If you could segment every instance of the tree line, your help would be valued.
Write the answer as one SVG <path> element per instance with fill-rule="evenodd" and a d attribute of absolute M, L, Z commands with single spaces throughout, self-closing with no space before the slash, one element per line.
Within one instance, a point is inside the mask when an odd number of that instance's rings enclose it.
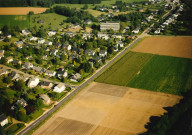
<path fill-rule="evenodd" d="M 13 0 L 0 0 L 0 7 L 25 7 L 29 6 L 34 7 L 40 6 L 41 7 L 50 7 L 55 3 L 63 3 L 78 4 L 96 4 L 101 3 L 101 0 L 14 0 L 14 3 Z"/>

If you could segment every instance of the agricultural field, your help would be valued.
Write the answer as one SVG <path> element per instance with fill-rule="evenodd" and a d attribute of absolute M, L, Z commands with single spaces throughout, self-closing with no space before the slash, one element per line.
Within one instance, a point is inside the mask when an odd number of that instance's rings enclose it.
<path fill-rule="evenodd" d="M 157 54 L 162 55 L 174 56 L 177 57 L 192 58 L 192 37 L 149 37 L 144 40 L 131 51 L 133 51 L 147 53 Z"/>
<path fill-rule="evenodd" d="M 180 95 L 182 91 L 183 92 L 189 89 L 190 85 L 190 81 L 192 74 L 192 60 L 190 59 L 173 57 L 169 56 L 164 56 L 149 54 L 133 52 L 129 52 L 107 70 L 99 76 L 96 80 L 98 82 L 104 83 L 124 86 L 143 89 L 173 94 Z"/>
<path fill-rule="evenodd" d="M 30 12 L 28 11 L 33 11 L 35 15 L 36 14 L 42 13 L 46 11 L 46 9 L 49 9 L 47 8 L 43 8 L 29 7 L 12 7 L 8 8 L 10 7 L 2 8 L 1 6 L 0 11 L 0 15 L 26 15 Z"/>
<path fill-rule="evenodd" d="M 101 83 L 105 83 L 117 85 L 126 86 L 127 84 L 143 67 L 153 56 L 153 54 L 137 53 L 133 52 L 129 52 L 124 56 L 108 69 L 97 78 L 96 81 Z"/>
<path fill-rule="evenodd" d="M 30 27 L 38 26 L 36 27 L 39 28 L 39 26 L 43 25 L 45 29 L 46 28 L 51 28 L 55 29 L 66 26 L 68 24 L 66 23 L 62 24 L 63 21 L 67 19 L 67 17 L 60 15 L 59 15 L 55 13 L 46 13 L 48 14 L 43 14 L 31 15 L 30 18 Z M 44 21 L 43 23 L 39 23 L 39 20 L 43 20 Z"/>
<path fill-rule="evenodd" d="M 150 116 L 157 116 L 162 115 L 165 111 L 162 107 L 170 107 L 174 105 L 179 102 L 182 97 L 179 96 L 150 91 L 118 86 L 93 82 L 87 87 L 65 106 L 56 113 L 43 125 L 32 134 L 37 135 L 41 134 L 44 135 L 50 135 L 54 134 L 61 135 L 63 134 L 68 135 L 80 135 L 84 134 L 89 135 L 133 135 L 147 131 L 144 126 L 149 120 Z"/>
<path fill-rule="evenodd" d="M 29 19 L 27 15 L 0 15 L 0 21 L 1 19 L 0 23 L 0 27 L 1 29 L 4 25 L 11 26 L 9 27 L 14 26 L 18 26 L 24 29 L 24 28 L 28 28 L 29 26 Z"/>
<path fill-rule="evenodd" d="M 181 95 L 181 93 L 186 91 L 189 90 L 190 86 L 191 79 L 192 73 L 192 59 L 179 58 L 175 57 L 167 56 L 163 56 L 155 55 L 143 68 L 143 69 L 139 71 L 139 74 L 135 75 L 135 76 L 127 85 L 127 86 L 137 88 L 147 89 L 149 90 L 167 93 L 179 95 Z"/>

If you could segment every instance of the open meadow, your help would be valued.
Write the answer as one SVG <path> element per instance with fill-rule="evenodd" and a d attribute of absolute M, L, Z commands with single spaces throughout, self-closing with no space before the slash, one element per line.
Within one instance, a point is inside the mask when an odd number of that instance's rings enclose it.
<path fill-rule="evenodd" d="M 28 28 L 29 26 L 29 20 L 27 15 L 0 15 L 0 28 L 1 28 L 5 25 L 10 26 L 8 27 L 14 26 L 18 26 L 24 29 L 24 28 Z"/>
<path fill-rule="evenodd" d="M 64 23 L 62 26 L 62 22 L 67 19 L 67 17 L 60 15 L 59 15 L 55 13 L 45 13 L 47 14 L 43 14 L 31 15 L 30 18 L 30 27 L 38 26 L 36 27 L 39 28 L 39 26 L 43 25 L 45 29 L 46 28 L 50 28 L 49 27 L 53 29 L 54 29 L 66 26 L 67 24 L 68 23 Z M 41 23 L 39 23 L 39 21 L 44 21 Z"/>
<path fill-rule="evenodd" d="M 46 9 L 47 9 L 49 8 L 44 8 L 30 7 L 7 7 L 3 8 L 5 7 L 2 8 L 1 6 L 0 11 L 0 15 L 26 15 L 30 12 L 28 11 L 33 11 L 35 15 L 36 14 L 42 13 L 46 11 Z"/>
<path fill-rule="evenodd" d="M 93 82 L 87 87 L 65 106 L 56 113 L 43 125 L 32 134 L 37 135 L 54 135 L 52 134 L 61 135 L 128 135 L 126 134 L 133 135 L 146 131 L 144 125 L 148 122 L 151 116 L 157 116 L 162 115 L 165 111 L 162 107 L 170 107 L 174 105 L 179 102 L 182 97 L 174 95 L 148 91 L 125 87 L 112 85 Z"/>
<path fill-rule="evenodd" d="M 192 60 L 190 59 L 167 56 L 164 56 L 149 54 L 134 52 L 129 52 L 98 77 L 96 80 L 98 82 L 104 83 L 124 86 L 143 89 L 147 89 L 149 90 L 161 92 L 180 95 L 182 91 L 183 92 L 189 89 L 190 85 L 190 81 L 192 74 Z"/>
<path fill-rule="evenodd" d="M 149 37 L 144 40 L 131 51 L 133 51 L 147 53 L 157 54 L 162 55 L 174 56 L 177 57 L 192 58 L 192 37 L 158 37 L 152 36 L 154 37 Z"/>

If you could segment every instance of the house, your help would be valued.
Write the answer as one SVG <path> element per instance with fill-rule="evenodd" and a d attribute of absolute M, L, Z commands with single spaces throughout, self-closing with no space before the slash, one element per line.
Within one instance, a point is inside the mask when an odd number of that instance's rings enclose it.
<path fill-rule="evenodd" d="M 67 77 L 68 73 L 64 71 L 59 71 L 57 72 L 57 76 L 60 80 L 63 76 L 63 78 Z"/>
<path fill-rule="evenodd" d="M 53 83 L 44 81 L 40 83 L 40 87 L 44 89 L 51 89 L 53 87 Z"/>
<path fill-rule="evenodd" d="M 118 39 L 122 39 L 123 38 L 121 34 L 113 34 L 112 37 Z"/>
<path fill-rule="evenodd" d="M 134 29 L 132 32 L 136 34 L 138 34 L 140 30 L 139 26 L 138 28 Z"/>
<path fill-rule="evenodd" d="M 3 56 L 4 58 L 4 54 L 0 54 L 0 60 Z"/>
<path fill-rule="evenodd" d="M 83 39 L 84 39 L 88 40 L 86 39 L 91 38 L 91 34 L 89 32 L 85 32 L 83 35 Z"/>
<path fill-rule="evenodd" d="M 22 35 L 27 36 L 32 33 L 27 29 L 23 29 L 22 31 Z"/>
<path fill-rule="evenodd" d="M 37 22 L 40 24 L 43 24 L 44 22 L 45 21 L 41 19 Z"/>
<path fill-rule="evenodd" d="M 29 88 L 33 88 L 37 86 L 39 82 L 39 78 L 31 78 L 28 83 L 29 84 L 27 84 Z"/>
<path fill-rule="evenodd" d="M 19 60 L 13 60 L 12 64 L 15 65 L 21 64 L 20 65 L 23 63 Z"/>
<path fill-rule="evenodd" d="M 8 73 L 7 69 L 0 69 L 0 76 L 5 74 L 9 74 Z"/>
<path fill-rule="evenodd" d="M 99 17 L 98 18 L 99 21 L 104 21 L 105 19 L 105 17 L 101 16 Z"/>
<path fill-rule="evenodd" d="M 49 31 L 48 34 L 48 36 L 52 36 L 56 35 L 57 32 L 55 31 Z"/>
<path fill-rule="evenodd" d="M 56 75 L 56 72 L 51 70 L 45 70 L 45 75 L 50 76 L 48 77 L 52 77 Z"/>
<path fill-rule="evenodd" d="M 44 94 L 41 94 L 40 97 L 40 99 L 42 99 L 44 104 L 48 105 L 49 103 L 50 105 L 50 101 L 51 101 L 48 95 Z"/>
<path fill-rule="evenodd" d="M 44 69 L 41 67 L 34 66 L 33 69 L 35 72 L 39 73 L 43 73 Z"/>
<path fill-rule="evenodd" d="M 29 62 L 25 62 L 22 66 L 22 68 L 27 69 L 33 68 L 33 64 Z"/>
<path fill-rule="evenodd" d="M 71 27 L 73 29 L 81 28 L 82 27 L 78 24 L 72 24 Z"/>
<path fill-rule="evenodd" d="M 101 57 L 105 57 L 107 55 L 107 51 L 105 50 L 100 50 L 99 55 Z"/>
<path fill-rule="evenodd" d="M 120 28 L 120 23 L 118 22 L 100 22 L 100 30 L 103 31 L 113 29 L 111 30 L 118 31 Z"/>
<path fill-rule="evenodd" d="M 121 47 L 124 47 L 124 45 L 122 41 L 117 41 L 116 43 L 119 47 L 123 48 Z"/>
<path fill-rule="evenodd" d="M 5 37 L 10 38 L 12 37 L 12 36 L 10 34 Z"/>
<path fill-rule="evenodd" d="M 92 20 L 88 19 L 89 20 L 85 20 L 84 23 L 85 24 L 87 24 L 88 25 L 92 23 Z"/>
<path fill-rule="evenodd" d="M 53 91 L 59 93 L 63 92 L 64 91 L 66 87 L 65 88 L 65 84 L 61 83 L 58 84 L 58 85 L 54 87 Z"/>
<path fill-rule="evenodd" d="M 71 37 L 75 36 L 76 34 L 76 33 L 69 31 L 68 30 L 65 34 Z"/>
<path fill-rule="evenodd" d="M 23 41 L 16 41 L 15 43 L 16 47 L 21 48 L 22 48 L 23 44 L 24 44 Z"/>
<path fill-rule="evenodd" d="M 8 57 L 6 58 L 7 62 L 8 63 L 9 63 L 13 61 L 13 58 L 12 57 Z"/>
<path fill-rule="evenodd" d="M 95 54 L 96 53 L 92 50 L 90 49 L 86 49 L 88 50 L 85 50 L 85 54 L 90 56 L 94 56 Z"/>
<path fill-rule="evenodd" d="M 23 75 L 21 76 L 20 77 L 16 79 L 16 81 L 21 80 L 23 80 L 25 83 L 29 78 L 27 76 Z"/>
<path fill-rule="evenodd" d="M 104 11 L 108 9 L 105 7 L 101 7 L 99 10 L 103 12 Z"/>
<path fill-rule="evenodd" d="M 0 50 L 0 54 L 4 55 L 4 50 Z"/>
<path fill-rule="evenodd" d="M 52 45 L 52 42 L 50 41 L 45 41 L 44 44 L 47 45 Z"/>
<path fill-rule="evenodd" d="M 71 54 L 69 57 L 70 62 L 71 61 L 76 60 L 78 59 L 78 55 L 76 54 Z"/>
<path fill-rule="evenodd" d="M 69 51 L 70 49 L 71 51 L 71 45 L 67 43 L 66 43 L 61 47 L 64 49 Z"/>
<path fill-rule="evenodd" d="M 21 105 L 23 108 L 27 106 L 27 103 L 23 98 L 16 101 L 18 102 L 14 103 L 17 105 Z"/>
<path fill-rule="evenodd" d="M 31 37 L 27 39 L 30 41 L 37 41 L 38 38 L 36 37 Z"/>
<path fill-rule="evenodd" d="M 117 5 L 114 5 L 110 8 L 114 9 L 117 8 Z"/>
<path fill-rule="evenodd" d="M 8 125 L 8 119 L 6 115 L 5 114 L 1 114 L 0 117 L 0 124 L 2 127 L 6 125 L 7 123 Z"/>
<path fill-rule="evenodd" d="M 78 82 L 79 79 L 81 79 L 81 74 L 77 73 L 76 74 L 70 77 L 70 81 L 74 82 Z"/>
<path fill-rule="evenodd" d="M 38 44 L 43 44 L 45 41 L 45 39 L 41 38 L 38 40 Z"/>
<path fill-rule="evenodd" d="M 110 17 L 114 17 L 114 14 L 113 13 L 109 13 L 108 16 L 108 17 L 112 18 Z"/>
<path fill-rule="evenodd" d="M 114 9 L 113 11 L 117 13 L 121 12 L 120 11 L 119 9 Z"/>
<path fill-rule="evenodd" d="M 160 28 L 159 28 L 153 33 L 157 34 L 160 34 Z"/>
<path fill-rule="evenodd" d="M 13 71 L 8 75 L 11 79 L 12 80 L 17 80 L 15 79 L 19 78 L 20 75 L 14 71 Z"/>
<path fill-rule="evenodd" d="M 50 51 L 50 55 L 54 54 L 56 57 L 58 50 L 54 49 Z"/>
<path fill-rule="evenodd" d="M 109 38 L 108 34 L 106 33 L 99 32 L 97 35 L 98 38 L 102 38 L 103 39 L 108 40 Z"/>
<path fill-rule="evenodd" d="M 78 48 L 73 48 L 72 51 L 73 53 L 80 54 L 80 49 Z"/>
<path fill-rule="evenodd" d="M 48 59 L 47 55 L 46 55 L 42 56 L 43 61 L 44 60 L 47 60 Z"/>
<path fill-rule="evenodd" d="M 93 58 L 93 61 L 98 62 L 98 63 L 102 61 L 102 60 L 99 56 L 95 56 L 97 57 Z"/>

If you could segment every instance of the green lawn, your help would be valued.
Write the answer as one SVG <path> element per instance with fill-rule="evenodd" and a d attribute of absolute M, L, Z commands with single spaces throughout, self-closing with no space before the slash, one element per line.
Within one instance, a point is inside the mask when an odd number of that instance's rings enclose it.
<path fill-rule="evenodd" d="M 21 27 L 22 29 L 30 27 L 29 26 L 29 20 L 27 15 L 0 15 L 0 28 L 1 28 L 5 25 L 11 26 L 15 26 L 17 25 Z"/>
<path fill-rule="evenodd" d="M 150 54 L 131 52 L 129 52 L 98 77 L 96 80 L 98 82 L 111 84 L 124 86 L 142 89 L 144 89 L 161 92 L 179 95 L 181 95 L 181 92 L 184 92 L 190 88 L 190 84 L 192 73 L 192 60 L 190 59 L 182 58 L 167 56 L 154 55 Z"/>
<path fill-rule="evenodd" d="M 37 28 L 40 28 L 38 27 L 42 25 L 45 27 L 43 28 L 48 28 L 50 27 L 51 29 L 55 29 L 63 27 L 67 25 L 67 23 L 66 23 L 62 25 L 59 25 L 64 21 L 62 20 L 66 20 L 67 18 L 67 17 L 53 13 L 49 13 L 45 14 L 41 14 L 31 15 L 30 18 L 30 27 L 34 27 L 36 24 Z M 43 24 L 39 24 L 38 21 L 40 20 L 44 20 L 44 23 Z"/>
<path fill-rule="evenodd" d="M 113 65 L 103 73 L 95 80 L 98 82 L 105 83 L 117 85 L 126 86 L 127 84 L 143 67 L 153 56 L 152 54 L 138 53 L 133 52 L 129 52 L 125 55 Z"/>
<path fill-rule="evenodd" d="M 183 92 L 189 89 L 190 87 L 190 81 L 192 74 L 192 60 L 190 59 L 180 58 L 167 56 L 163 56 L 155 55 L 141 71 L 140 74 L 135 76 L 127 85 L 127 86 L 137 88 L 145 89 L 167 93 L 180 95 L 182 91 Z"/>

